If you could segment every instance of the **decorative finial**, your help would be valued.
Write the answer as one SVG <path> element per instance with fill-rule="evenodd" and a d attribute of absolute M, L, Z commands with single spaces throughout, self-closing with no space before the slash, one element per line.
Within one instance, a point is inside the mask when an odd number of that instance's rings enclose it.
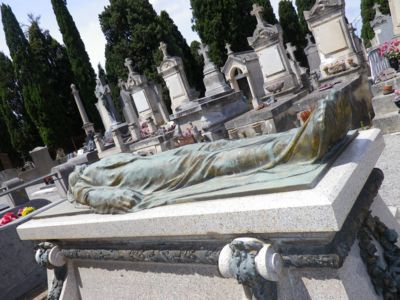
<path fill-rule="evenodd" d="M 262 17 L 262 13 L 264 10 L 265 9 L 261 6 L 255 3 L 252 7 L 253 7 L 253 10 L 251 11 L 251 15 L 256 17 L 258 26 L 259 25 L 263 25 L 264 23 L 264 21 Z"/>
<path fill-rule="evenodd" d="M 291 46 L 293 45 L 289 42 L 290 43 L 286 43 L 286 50 L 290 57 L 293 61 L 296 61 L 295 54 L 294 54 L 297 49 L 297 47 L 295 46 Z"/>
<path fill-rule="evenodd" d="M 210 60 L 208 55 L 209 49 L 208 45 L 202 44 L 200 44 L 200 49 L 198 51 L 199 55 L 202 55 L 204 59 L 204 63 L 206 66 L 209 62 L 210 64 Z"/>
<path fill-rule="evenodd" d="M 78 93 L 78 91 L 75 84 L 71 84 L 71 87 L 70 85 L 72 92 L 73 93 Z"/>
<path fill-rule="evenodd" d="M 128 68 L 129 72 L 129 75 L 133 74 L 137 74 L 134 69 L 133 64 L 133 63 L 132 59 L 128 58 L 125 59 L 125 63 L 124 65 Z"/>
<path fill-rule="evenodd" d="M 163 58 L 164 60 L 170 57 L 169 56 L 169 55 L 167 51 L 167 44 L 163 42 L 160 42 L 160 44 L 159 48 L 162 52 L 163 54 Z"/>
<path fill-rule="evenodd" d="M 227 51 L 228 56 L 234 53 L 231 48 L 231 44 L 228 43 L 227 42 L 225 47 Z"/>
<path fill-rule="evenodd" d="M 375 3 L 373 7 L 373 9 L 374 9 L 376 13 L 375 17 L 379 16 L 383 15 L 382 14 L 380 10 L 381 5 L 377 3 Z"/>
<path fill-rule="evenodd" d="M 307 41 L 307 45 L 313 44 L 311 39 L 312 37 L 312 35 L 308 33 L 306 36 Z"/>

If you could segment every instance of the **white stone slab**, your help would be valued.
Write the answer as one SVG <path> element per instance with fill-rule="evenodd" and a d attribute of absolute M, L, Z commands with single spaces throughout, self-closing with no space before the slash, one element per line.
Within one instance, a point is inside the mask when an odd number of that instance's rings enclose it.
<path fill-rule="evenodd" d="M 264 72 L 267 76 L 271 76 L 285 70 L 280 53 L 279 52 L 278 47 L 276 44 L 275 46 L 269 47 L 263 50 L 260 54 L 260 63 Z"/>
<path fill-rule="evenodd" d="M 182 83 L 180 79 L 178 74 L 175 74 L 167 78 L 165 78 L 166 84 L 169 90 L 171 98 L 174 99 L 185 95 L 183 86 L 182 88 Z"/>
<path fill-rule="evenodd" d="M 304 236 L 308 233 L 317 234 L 329 238 L 336 232 L 340 230 L 348 214 L 384 148 L 384 142 L 379 129 L 371 129 L 367 131 L 361 131 L 359 135 L 338 158 L 330 169 L 314 189 L 307 190 L 206 201 L 159 207 L 130 214 L 120 215 L 107 215 L 83 214 L 68 216 L 50 217 L 32 220 L 18 227 L 18 232 L 22 240 L 74 239 L 149 238 L 167 238 L 176 237 L 189 238 L 216 237 L 222 235 L 236 235 L 263 234 L 267 235 L 286 234 L 291 236 L 300 235 Z"/>
<path fill-rule="evenodd" d="M 145 94 L 144 90 L 141 90 L 137 92 L 132 94 L 136 108 L 139 114 L 140 113 L 150 109 L 149 102 L 148 104 L 147 98 Z"/>
<path fill-rule="evenodd" d="M 315 28 L 315 37 L 318 47 L 322 53 L 326 55 L 346 49 L 348 47 L 343 29 L 340 20 L 335 19 L 335 20 L 322 24 Z"/>

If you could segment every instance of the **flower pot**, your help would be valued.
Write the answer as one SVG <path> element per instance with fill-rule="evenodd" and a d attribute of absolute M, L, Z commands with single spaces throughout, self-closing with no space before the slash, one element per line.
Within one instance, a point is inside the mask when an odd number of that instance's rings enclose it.
<path fill-rule="evenodd" d="M 390 66 L 395 70 L 398 72 L 400 67 L 399 62 L 400 61 L 396 58 L 390 58 L 389 61 Z"/>

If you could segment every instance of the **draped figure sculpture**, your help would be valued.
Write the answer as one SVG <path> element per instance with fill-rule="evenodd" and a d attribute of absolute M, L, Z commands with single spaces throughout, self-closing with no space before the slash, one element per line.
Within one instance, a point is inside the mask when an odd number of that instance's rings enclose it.
<path fill-rule="evenodd" d="M 288 178 L 294 180 L 317 170 L 329 154 L 337 150 L 336 146 L 345 139 L 350 128 L 352 116 L 350 104 L 344 95 L 334 91 L 326 98 L 320 101 L 309 118 L 302 127 L 293 129 L 287 132 L 260 136 L 237 140 L 223 140 L 207 143 L 194 144 L 147 157 L 126 153 L 108 157 L 87 167 L 77 167 L 69 178 L 69 199 L 90 207 L 97 213 L 121 213 L 140 210 L 163 205 L 202 200 L 217 199 L 230 196 L 251 194 L 255 190 L 263 190 L 266 186 L 273 187 Z"/>

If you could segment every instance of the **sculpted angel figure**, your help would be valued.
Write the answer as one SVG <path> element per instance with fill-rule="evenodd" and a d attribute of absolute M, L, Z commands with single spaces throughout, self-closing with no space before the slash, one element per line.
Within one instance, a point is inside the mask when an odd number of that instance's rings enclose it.
<path fill-rule="evenodd" d="M 282 133 L 265 135 L 239 140 L 221 140 L 208 143 L 193 144 L 147 157 L 126 153 L 119 154 L 105 158 L 87 167 L 77 167 L 69 179 L 69 199 L 91 207 L 97 213 L 121 213 L 170 204 L 219 198 L 235 194 L 239 195 L 251 193 L 254 186 L 261 187 L 266 184 L 272 185 L 286 178 L 293 178 L 304 175 L 318 167 L 326 155 L 335 150 L 335 146 L 346 137 L 351 125 L 352 114 L 348 98 L 337 92 L 332 92 L 327 98 L 320 101 L 311 115 L 302 127 Z"/>

